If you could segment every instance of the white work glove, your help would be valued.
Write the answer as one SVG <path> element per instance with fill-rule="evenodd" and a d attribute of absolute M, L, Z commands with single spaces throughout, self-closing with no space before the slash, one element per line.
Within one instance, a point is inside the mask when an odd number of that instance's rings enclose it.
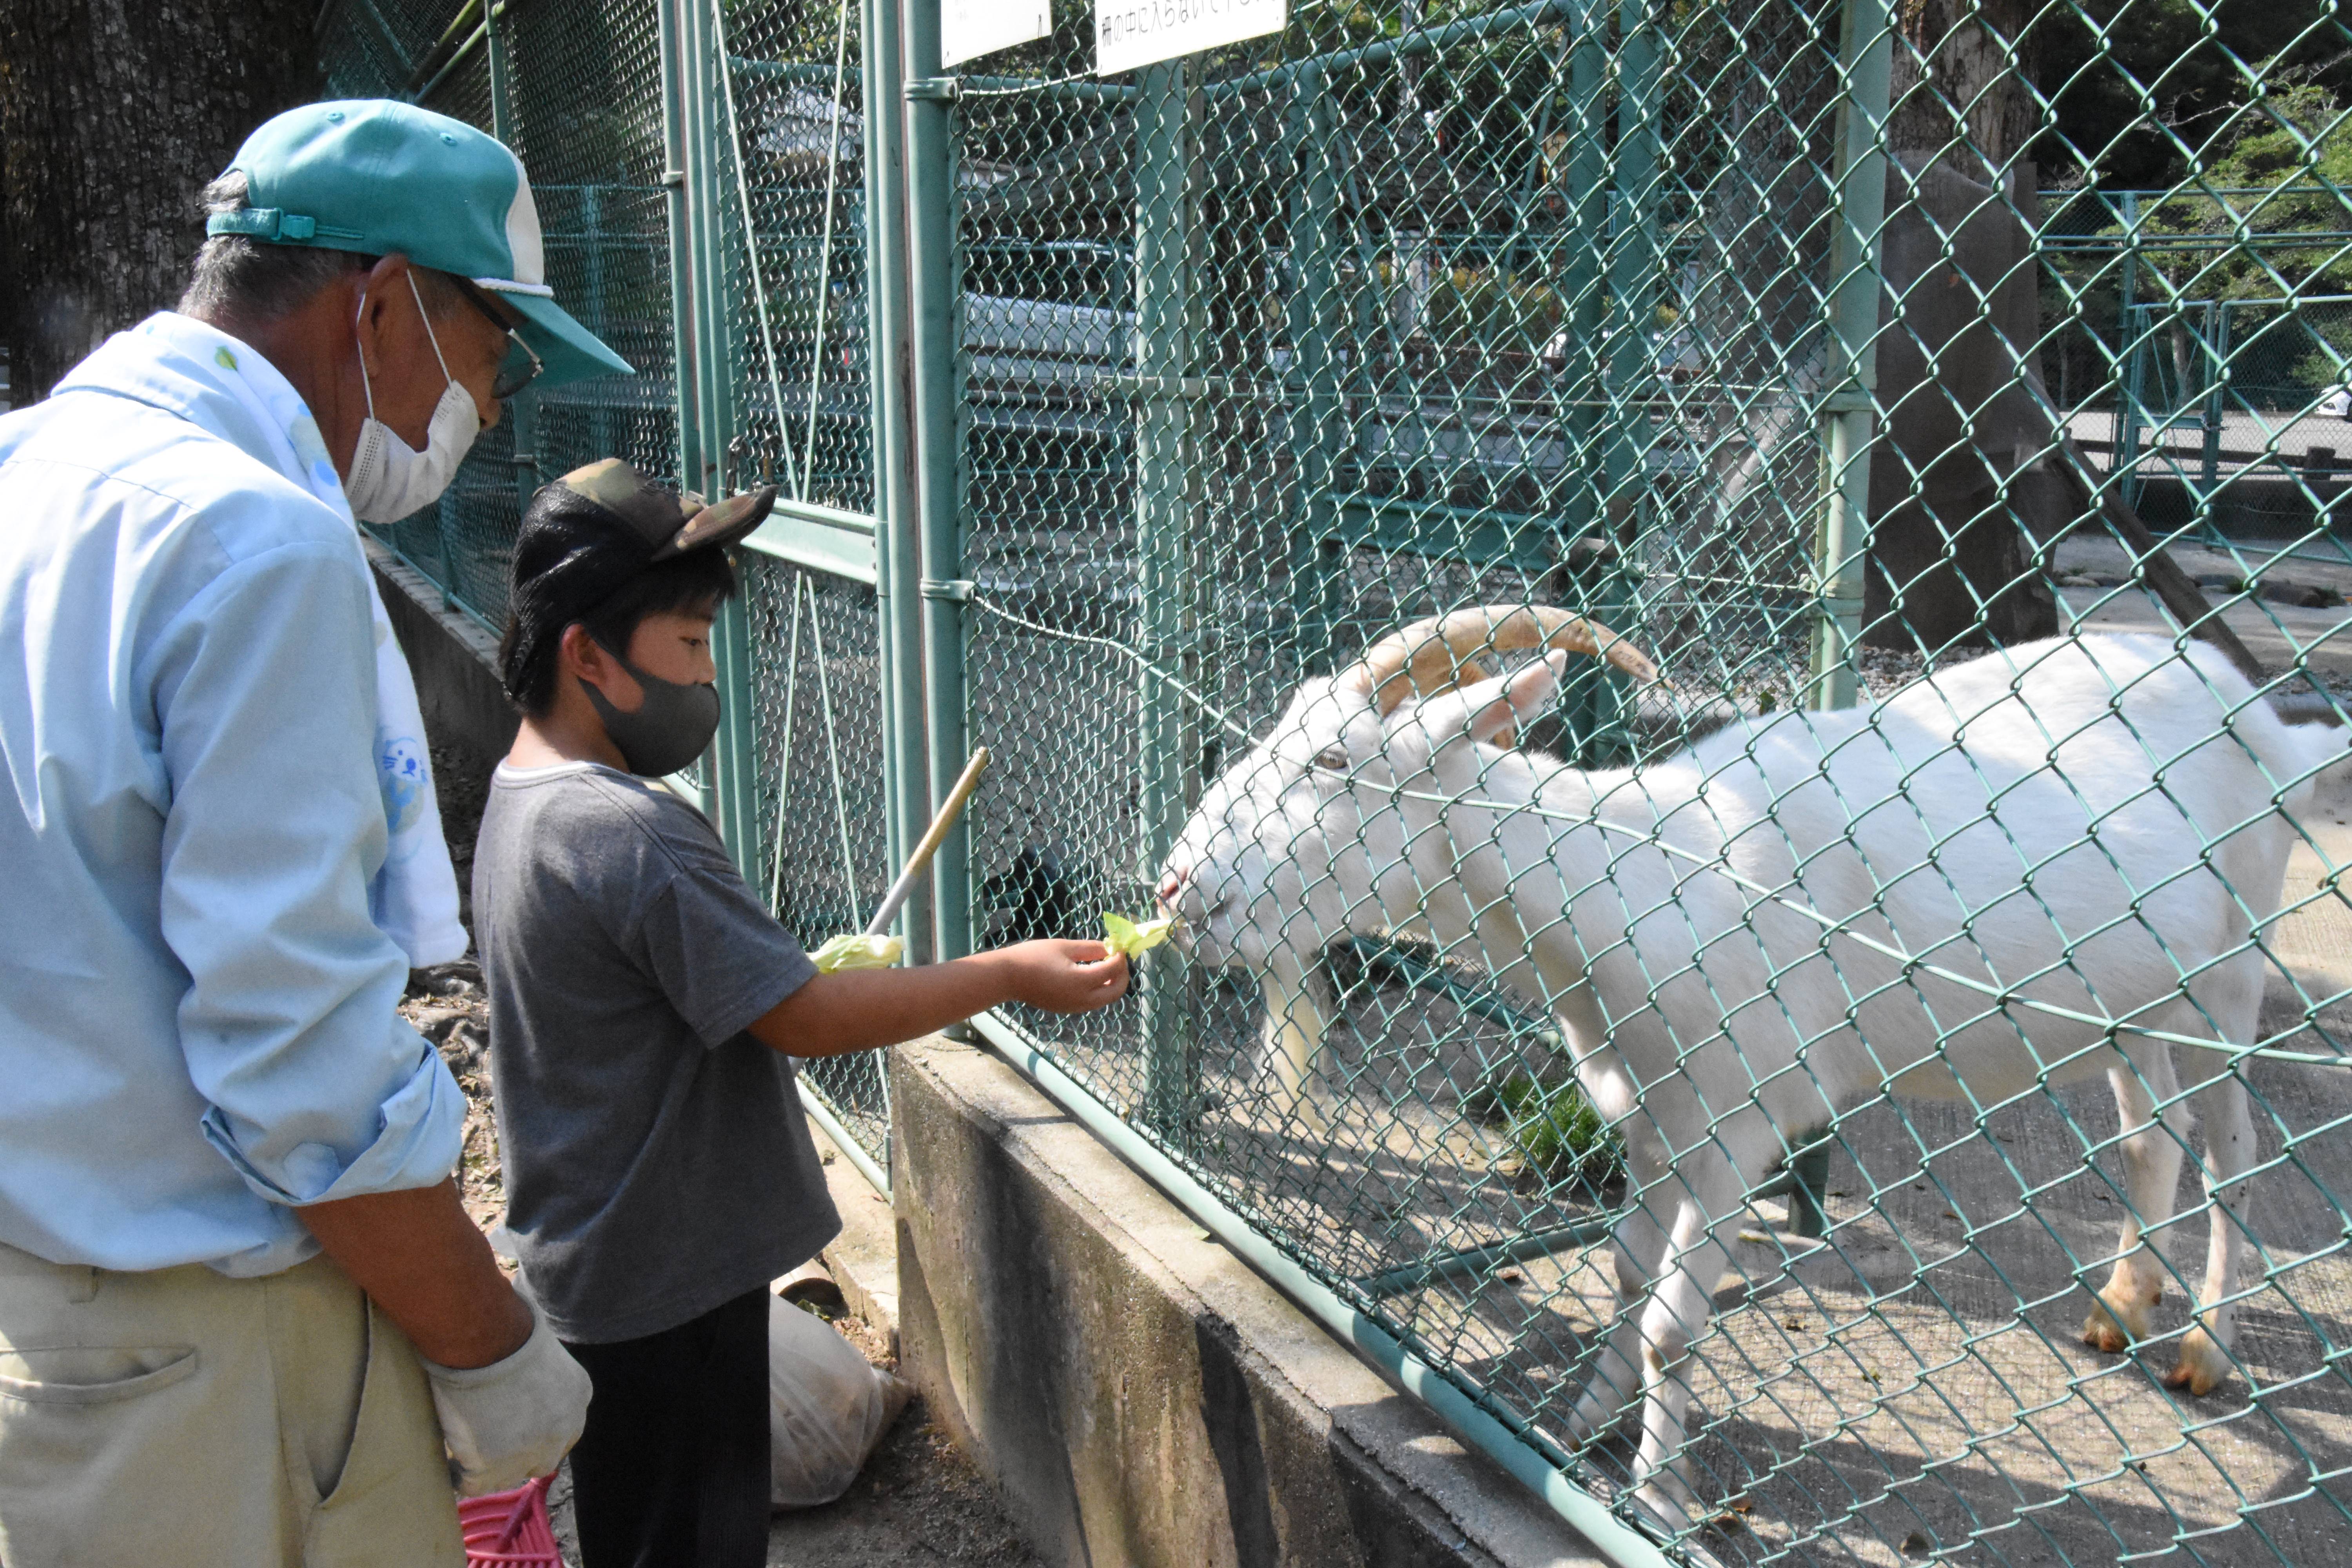
<path fill-rule="evenodd" d="M 452 1369 L 424 1360 L 450 1461 L 453 1483 L 461 1496 L 473 1497 L 513 1489 L 534 1477 L 551 1474 L 581 1434 L 592 1392 L 591 1379 L 556 1338 L 536 1301 L 527 1290 L 521 1293 L 531 1312 L 534 1326 L 524 1344 L 505 1359 L 478 1369 Z"/>

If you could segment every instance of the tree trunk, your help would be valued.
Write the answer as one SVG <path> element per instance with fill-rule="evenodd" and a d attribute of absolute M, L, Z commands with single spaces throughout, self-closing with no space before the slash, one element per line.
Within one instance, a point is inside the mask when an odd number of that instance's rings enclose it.
<path fill-rule="evenodd" d="M 1937 154 L 1979 184 L 1992 184 L 2040 129 L 2039 113 L 2026 81 L 2032 68 L 2031 28 L 2039 5 L 2018 0 L 1897 0 L 1888 139 L 1895 152 Z"/>
<path fill-rule="evenodd" d="M 1954 643 L 2010 645 L 2055 633 L 2055 598 L 2031 562 L 2036 536 L 2052 537 L 2072 514 L 2063 493 L 2033 461 L 2055 438 L 2038 391 L 2038 283 L 2027 230 L 2036 216 L 2032 164 L 2021 157 L 2039 123 L 2024 75 L 2031 8 L 2023 0 L 1902 0 L 1895 61 L 1886 223 L 1882 244 L 1887 328 L 1876 353 L 1877 403 L 1886 415 L 1871 468 L 1872 541 L 1866 582 L 1866 641 L 1885 647 L 1939 649 Z"/>
<path fill-rule="evenodd" d="M 203 235 L 196 192 L 221 171 L 247 134 L 268 116 L 313 96 L 317 80 L 312 33 L 317 0 L 0 0 L 0 331 L 10 348 L 11 399 L 18 407 L 37 399 L 107 335 L 176 301 Z"/>

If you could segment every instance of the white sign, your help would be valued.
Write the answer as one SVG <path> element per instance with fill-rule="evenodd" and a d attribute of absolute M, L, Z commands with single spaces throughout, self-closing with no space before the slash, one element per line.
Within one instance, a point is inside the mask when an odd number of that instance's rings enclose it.
<path fill-rule="evenodd" d="M 1096 0 L 1097 75 L 1108 76 L 1234 42 L 1280 31 L 1286 23 L 1286 0 Z"/>
<path fill-rule="evenodd" d="M 941 66 L 943 69 L 989 53 L 1047 37 L 1052 30 L 1050 0 L 942 0 L 940 14 Z"/>

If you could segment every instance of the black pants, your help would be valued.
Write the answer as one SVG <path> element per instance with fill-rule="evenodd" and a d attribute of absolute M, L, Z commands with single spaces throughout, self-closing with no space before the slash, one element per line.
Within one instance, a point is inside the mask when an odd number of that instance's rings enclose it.
<path fill-rule="evenodd" d="M 771 1487 L 768 1369 L 769 1292 L 763 1288 L 741 1295 L 679 1326 L 645 1338 L 611 1343 L 566 1345 L 592 1378 L 593 1392 L 583 1436 L 570 1456 L 583 1568 L 762 1568 L 766 1562 Z"/>

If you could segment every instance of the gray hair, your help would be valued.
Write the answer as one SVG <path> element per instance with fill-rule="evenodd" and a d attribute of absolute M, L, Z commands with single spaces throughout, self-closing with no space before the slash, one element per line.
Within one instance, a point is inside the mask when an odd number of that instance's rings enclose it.
<path fill-rule="evenodd" d="M 194 261 L 190 281 L 177 306 L 179 312 L 212 319 L 268 321 L 299 309 L 322 290 L 352 273 L 373 267 L 378 256 L 308 246 L 268 243 L 243 235 L 208 236 Z M 414 269 L 427 313 L 433 320 L 443 320 L 464 305 L 457 280 L 446 274 L 421 267 Z M 205 185 L 200 198 L 204 215 L 237 211 L 247 205 L 248 189 L 246 174 L 233 169 Z"/>

